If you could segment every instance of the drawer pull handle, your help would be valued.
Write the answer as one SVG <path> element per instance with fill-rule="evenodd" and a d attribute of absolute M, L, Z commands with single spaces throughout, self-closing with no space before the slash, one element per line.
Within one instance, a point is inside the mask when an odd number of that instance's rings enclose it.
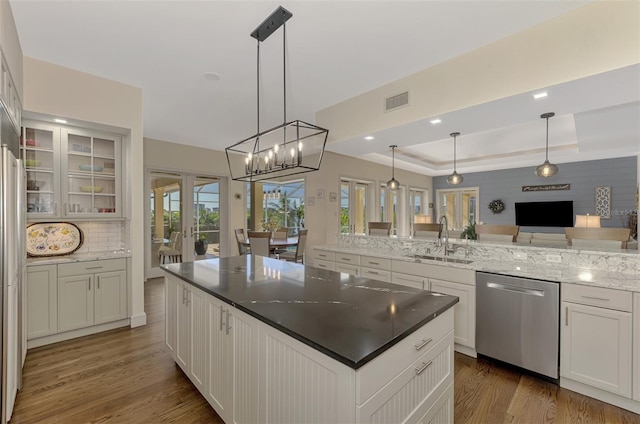
<path fill-rule="evenodd" d="M 366 271 L 371 274 L 378 275 L 379 273 L 375 271 Z"/>
<path fill-rule="evenodd" d="M 606 301 L 610 301 L 610 299 L 606 298 L 597 297 L 593 296 L 588 296 L 582 295 L 583 298 L 595 300 Z"/>
<path fill-rule="evenodd" d="M 319 257 L 323 257 L 323 258 L 327 256 L 324 254 L 318 254 Z"/>
<path fill-rule="evenodd" d="M 378 265 L 380 264 L 377 262 L 369 261 L 369 264 Z"/>
<path fill-rule="evenodd" d="M 342 257 L 341 259 L 347 261 L 351 261 L 351 259 L 350 258 L 346 258 Z"/>
<path fill-rule="evenodd" d="M 220 307 L 220 325 L 219 323 L 220 328 L 219 328 L 221 332 L 223 330 L 225 323 L 224 325 L 224 320 L 223 316 L 224 312 L 224 308 L 222 307 Z"/>
<path fill-rule="evenodd" d="M 422 366 L 415 368 L 415 371 L 416 375 L 420 375 L 423 371 L 431 365 L 432 365 L 433 361 L 429 361 L 428 363 L 422 362 Z"/>
<path fill-rule="evenodd" d="M 432 342 L 432 338 L 428 338 L 430 339 L 423 339 L 418 343 L 414 345 L 416 350 L 418 351 L 431 342 Z"/>
<path fill-rule="evenodd" d="M 87 270 L 100 269 L 104 267 L 102 266 L 95 266 L 93 267 L 88 267 L 84 268 Z"/>

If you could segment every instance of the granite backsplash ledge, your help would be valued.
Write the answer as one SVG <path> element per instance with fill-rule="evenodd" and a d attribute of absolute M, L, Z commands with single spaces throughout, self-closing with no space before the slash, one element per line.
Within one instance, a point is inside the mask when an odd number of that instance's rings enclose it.
<path fill-rule="evenodd" d="M 517 262 L 522 264 L 551 266 L 555 265 L 567 267 L 584 268 L 596 271 L 619 273 L 640 273 L 640 252 L 634 251 L 613 250 L 609 251 L 597 251 L 520 245 L 516 244 L 481 242 L 451 239 L 450 244 L 455 250 L 450 256 L 463 258 L 468 250 L 470 260 L 479 261 Z M 444 248 L 438 244 L 436 239 L 418 239 L 339 234 L 337 238 L 338 242 L 337 246 L 344 248 L 363 249 L 380 252 L 391 252 L 395 256 L 401 256 L 417 254 L 425 254 L 444 255 Z"/>

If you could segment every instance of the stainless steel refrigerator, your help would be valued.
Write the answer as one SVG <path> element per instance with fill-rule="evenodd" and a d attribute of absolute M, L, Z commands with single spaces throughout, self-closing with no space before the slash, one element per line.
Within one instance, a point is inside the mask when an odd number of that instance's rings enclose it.
<path fill-rule="evenodd" d="M 21 384 L 21 371 L 26 347 L 22 330 L 24 314 L 22 298 L 24 277 L 26 268 L 25 239 L 26 234 L 25 181 L 24 167 L 21 160 L 16 159 L 19 154 L 19 134 L 10 121 L 2 104 L 0 103 L 0 182 L 0 264 L 1 286 L 0 294 L 1 320 L 0 327 L 2 332 L 1 343 L 2 359 L 0 392 L 2 405 L 0 416 L 0 423 L 5 424 L 11 417 L 17 392 Z"/>

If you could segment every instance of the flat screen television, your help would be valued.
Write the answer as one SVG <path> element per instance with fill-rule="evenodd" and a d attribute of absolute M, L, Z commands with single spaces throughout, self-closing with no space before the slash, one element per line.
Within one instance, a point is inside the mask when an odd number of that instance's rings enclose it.
<path fill-rule="evenodd" d="M 573 201 L 550 201 L 548 202 L 531 202 L 515 203 L 516 225 L 523 226 L 546 227 L 573 227 Z"/>

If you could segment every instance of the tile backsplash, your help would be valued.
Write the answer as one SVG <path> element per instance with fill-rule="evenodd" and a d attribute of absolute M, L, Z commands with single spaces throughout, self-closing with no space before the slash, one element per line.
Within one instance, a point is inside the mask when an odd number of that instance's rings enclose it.
<path fill-rule="evenodd" d="M 75 224 L 83 231 L 84 237 L 84 243 L 77 253 L 88 253 L 110 251 L 116 251 L 129 248 L 128 243 L 128 224 L 124 221 L 100 221 L 96 222 L 76 222 Z"/>

